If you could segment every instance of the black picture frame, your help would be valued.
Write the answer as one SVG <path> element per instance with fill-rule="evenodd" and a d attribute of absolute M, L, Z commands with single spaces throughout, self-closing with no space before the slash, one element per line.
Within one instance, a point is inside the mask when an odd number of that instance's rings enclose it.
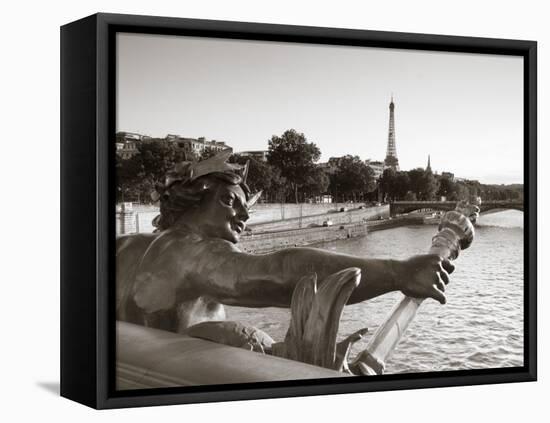
<path fill-rule="evenodd" d="M 110 14 L 99 13 L 61 27 L 61 395 L 94 408 L 111 408 L 360 392 L 513 382 L 533 381 L 537 378 L 536 315 L 537 181 L 536 143 L 537 135 L 537 43 L 526 41 L 342 29 Z M 523 56 L 524 60 L 524 154 L 525 207 L 524 290 L 524 367 L 510 368 L 328 379 L 229 385 L 214 385 L 185 388 L 164 388 L 116 392 L 113 387 L 115 341 L 114 290 L 114 189 L 115 81 L 115 36 L 116 32 L 202 36 L 223 38 L 425 50 Z"/>

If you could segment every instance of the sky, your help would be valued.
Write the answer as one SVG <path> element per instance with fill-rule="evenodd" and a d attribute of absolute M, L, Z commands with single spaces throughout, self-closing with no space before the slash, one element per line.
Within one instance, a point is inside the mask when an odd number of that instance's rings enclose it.
<path fill-rule="evenodd" d="M 387 148 L 390 97 L 394 98 L 397 154 L 402 171 L 425 166 L 430 154 L 432 169 L 437 172 L 449 171 L 460 177 L 478 180 L 483 183 L 523 183 L 523 61 L 522 57 L 307 44 L 140 34 L 117 34 L 117 131 L 135 132 L 161 138 L 169 134 L 226 141 L 236 151 L 265 150 L 271 137 L 293 127 L 321 149 L 321 161 L 347 154 L 357 155 L 363 159 L 384 160 Z"/>

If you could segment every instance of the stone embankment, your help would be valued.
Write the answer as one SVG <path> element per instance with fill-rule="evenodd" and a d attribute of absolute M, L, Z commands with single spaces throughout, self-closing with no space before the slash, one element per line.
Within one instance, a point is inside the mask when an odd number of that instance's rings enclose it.
<path fill-rule="evenodd" d="M 297 229 L 291 229 L 268 232 L 252 232 L 242 237 L 239 244 L 240 248 L 244 251 L 252 253 L 265 253 L 275 251 L 283 248 L 303 246 L 312 246 L 333 241 L 365 236 L 370 232 L 402 226 L 415 225 L 423 223 L 423 217 L 419 216 L 412 217 L 406 216 L 395 218 L 331 226 Z"/>
<path fill-rule="evenodd" d="M 357 223 L 364 223 L 371 220 L 377 220 L 389 217 L 389 206 L 384 205 L 380 206 L 366 207 L 351 209 L 345 209 L 345 211 L 340 211 L 341 209 L 329 209 L 323 213 L 304 215 L 302 217 L 286 218 L 287 219 L 260 223 L 254 223 L 254 214 L 247 225 L 253 232 L 263 232 L 280 231 L 292 229 L 299 229 L 312 228 L 327 225 L 345 225 Z M 309 212 L 321 211 L 317 209 L 309 208 Z"/>
<path fill-rule="evenodd" d="M 258 233 L 251 233 L 242 237 L 239 243 L 240 248 L 244 251 L 252 253 L 266 253 L 284 248 L 319 244 L 323 242 L 359 237 L 367 235 L 367 228 L 366 224 L 358 223 L 338 226 L 309 228 Z"/>
<path fill-rule="evenodd" d="M 255 205 L 248 222 L 249 225 L 286 220 L 302 217 L 320 215 L 337 212 L 343 208 L 350 209 L 356 209 L 364 203 L 330 203 L 316 204 L 302 203 L 298 204 L 288 203 L 265 203 Z"/>

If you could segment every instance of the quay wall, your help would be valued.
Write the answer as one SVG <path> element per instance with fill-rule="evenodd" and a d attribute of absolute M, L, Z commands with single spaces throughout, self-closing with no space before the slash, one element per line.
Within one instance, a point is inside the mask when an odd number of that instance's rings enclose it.
<path fill-rule="evenodd" d="M 414 225 L 423 223 L 423 217 L 419 216 L 411 217 L 405 216 L 392 219 L 387 219 L 376 221 L 372 221 L 327 227 L 322 227 L 286 230 L 280 231 L 257 233 L 251 233 L 242 237 L 239 243 L 240 248 L 244 251 L 252 253 L 265 253 L 291 247 L 313 245 L 337 240 L 353 238 L 365 236 L 370 232 L 393 228 L 403 226 Z"/>
<path fill-rule="evenodd" d="M 372 232 L 381 230 L 394 228 L 404 226 L 415 225 L 419 225 L 424 224 L 424 220 L 423 216 L 403 216 L 390 219 L 386 219 L 377 221 L 370 221 L 366 223 L 368 228 L 368 232 Z"/>
<path fill-rule="evenodd" d="M 306 203 L 297 204 L 289 203 L 268 203 L 266 204 L 257 204 L 253 207 L 253 211 L 248 222 L 249 225 L 290 219 L 309 216 L 324 214 L 337 211 L 344 207 L 350 208 L 354 208 L 365 204 L 361 203 L 349 204 L 351 203 L 345 203 L 308 204 Z"/>
<path fill-rule="evenodd" d="M 313 216 L 305 216 L 277 221 L 261 223 L 259 224 L 249 223 L 247 226 L 254 232 L 275 231 L 305 228 L 315 226 L 322 226 L 325 221 L 330 220 L 335 225 L 357 223 L 389 217 L 389 205 L 369 207 L 366 208 L 349 210 L 345 212 L 336 212 L 312 215 Z"/>
<path fill-rule="evenodd" d="M 246 235 L 242 237 L 239 243 L 239 247 L 244 251 L 251 253 L 265 253 L 285 248 L 300 246 L 312 245 L 324 242 L 358 237 L 366 235 L 368 230 L 366 224 L 356 223 L 358 224 L 345 225 L 329 227 L 322 227 L 269 232 Z"/>

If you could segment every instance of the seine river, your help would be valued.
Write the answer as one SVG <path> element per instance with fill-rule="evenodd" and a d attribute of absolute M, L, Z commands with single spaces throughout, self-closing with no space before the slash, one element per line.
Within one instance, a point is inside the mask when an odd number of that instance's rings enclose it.
<path fill-rule="evenodd" d="M 447 304 L 443 306 L 432 300 L 425 301 L 412 324 L 386 364 L 386 374 L 395 373 L 523 366 L 523 213 L 516 211 L 505 211 L 481 216 L 478 223 L 475 241 L 468 250 L 463 251 L 455 263 L 456 269 L 446 290 Z M 427 251 L 437 227 L 428 224 L 373 232 L 366 237 L 323 244 L 319 248 L 363 256 L 385 258 L 403 258 Z M 369 327 L 369 335 L 373 333 L 402 295 L 396 292 L 345 308 L 341 322 L 339 334 L 341 338 L 361 328 Z M 265 331 L 278 341 L 283 339 L 289 322 L 289 310 L 270 308 L 257 310 L 233 307 L 227 307 L 227 318 L 255 326 Z M 352 357 L 367 344 L 362 341 L 355 345 Z"/>

